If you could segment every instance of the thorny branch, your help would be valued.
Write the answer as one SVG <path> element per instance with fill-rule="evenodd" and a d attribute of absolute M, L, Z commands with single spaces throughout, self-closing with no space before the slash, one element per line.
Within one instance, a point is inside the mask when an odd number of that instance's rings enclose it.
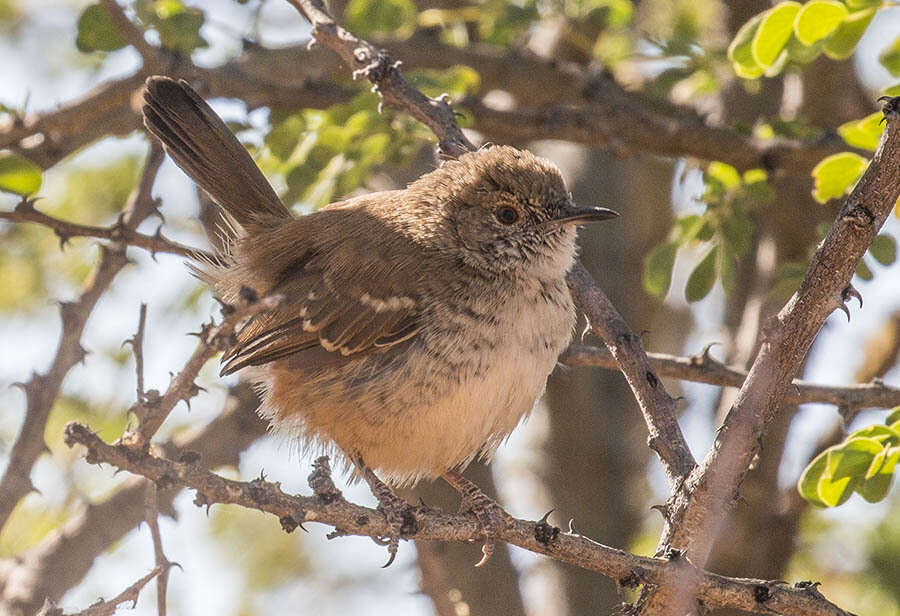
<path fill-rule="evenodd" d="M 38 610 L 46 597 L 58 601 L 66 591 L 81 581 L 98 557 L 147 518 L 143 499 L 147 483 L 143 477 L 136 476 L 128 481 L 106 501 L 88 504 L 79 512 L 35 546 L 13 557 L 0 559 L 0 606 L 12 613 L 32 614 Z M 236 467 L 241 452 L 265 433 L 265 424 L 254 412 L 259 402 L 250 385 L 242 382 L 231 389 L 221 412 L 208 424 L 198 429 L 177 436 L 170 442 L 156 443 L 154 449 L 171 459 L 186 460 L 201 460 L 209 468 Z M 161 491 L 158 498 L 158 508 L 161 513 L 171 516 L 175 491 Z"/>
<path fill-rule="evenodd" d="M 137 402 L 129 411 L 135 414 L 139 421 L 137 428 L 124 434 L 121 441 L 132 448 L 141 449 L 147 448 L 153 436 L 179 401 L 187 402 L 201 390 L 194 382 L 200 370 L 208 360 L 228 346 L 237 328 L 249 318 L 257 314 L 275 309 L 283 300 L 283 296 L 275 295 L 257 299 L 252 290 L 247 289 L 241 306 L 223 306 L 224 317 L 220 325 L 206 324 L 198 334 L 199 343 L 181 371 L 174 376 L 168 388 L 161 396 L 148 392 L 144 399 Z"/>
<path fill-rule="evenodd" d="M 671 497 L 666 509 L 666 524 L 659 544 L 688 549 L 693 562 L 704 565 L 746 473 L 759 448 L 761 439 L 784 401 L 792 380 L 825 320 L 836 309 L 843 309 L 847 300 L 859 295 L 850 284 L 856 266 L 894 207 L 900 194 L 900 96 L 886 100 L 883 110 L 887 125 L 871 163 L 845 202 L 830 231 L 817 250 L 800 288 L 777 315 L 765 324 L 763 342 L 737 397 L 703 462 Z M 655 592 L 643 593 L 639 601 L 640 614 L 682 615 L 686 612 L 693 600 L 692 588 L 676 579 Z"/>
<path fill-rule="evenodd" d="M 117 242 L 131 246 L 135 246 L 149 250 L 154 255 L 158 253 L 168 253 L 188 257 L 198 256 L 202 258 L 211 256 L 200 250 L 189 247 L 170 240 L 162 235 L 160 227 L 154 235 L 146 235 L 135 230 L 136 226 L 126 225 L 122 217 L 113 225 L 105 227 L 86 225 L 64 221 L 39 211 L 34 206 L 34 201 L 22 199 L 12 211 L 0 211 L 0 220 L 7 220 L 13 222 L 29 222 L 45 226 L 55 232 L 63 247 L 73 237 L 89 237 Z"/>
<path fill-rule="evenodd" d="M 106 601 L 101 600 L 82 611 L 68 615 L 50 603 L 46 603 L 37 616 L 114 616 L 120 603 L 132 602 L 132 607 L 136 606 L 140 592 L 146 584 L 163 572 L 162 567 L 157 567 L 131 585 L 114 598 Z"/>
<path fill-rule="evenodd" d="M 102 247 L 100 263 L 95 269 L 78 301 L 59 303 L 62 326 L 59 344 L 50 368 L 44 374 L 34 373 L 28 382 L 20 385 L 26 395 L 26 409 L 25 420 L 13 444 L 6 470 L 0 482 L 0 529 L 4 526 L 15 505 L 33 488 L 30 478 L 32 467 L 44 449 L 44 428 L 52 406 L 60 390 L 63 380 L 73 366 L 82 360 L 87 352 L 81 345 L 80 340 L 86 322 L 97 302 L 117 275 L 128 264 L 123 243 L 115 242 L 107 247 Z M 140 182 L 131 194 L 126 205 L 123 220 L 124 228 L 134 230 L 157 206 L 151 196 L 151 187 L 163 158 L 162 149 L 154 146 L 150 150 Z"/>
<path fill-rule="evenodd" d="M 355 535 L 377 538 L 389 532 L 387 522 L 379 511 L 348 502 L 332 483 L 326 457 L 318 459 L 309 481 L 314 496 L 293 496 L 282 491 L 279 484 L 258 479 L 248 482 L 230 480 L 210 472 L 193 461 L 176 462 L 122 445 L 108 445 L 85 426 L 72 422 L 66 427 L 65 436 L 68 446 L 79 444 L 87 448 L 86 460 L 90 463 L 107 463 L 149 479 L 162 489 L 183 486 L 197 491 L 195 505 L 208 507 L 217 503 L 232 503 L 278 516 L 285 531 L 290 532 L 306 522 L 317 522 L 336 527 L 336 536 Z M 515 520 L 512 526 L 502 531 L 499 539 L 528 550 L 606 575 L 632 587 L 642 584 L 658 585 L 675 571 L 684 572 L 699 584 L 698 595 L 707 605 L 755 611 L 768 610 L 791 616 L 833 615 L 846 616 L 845 612 L 803 583 L 792 587 L 782 582 L 725 577 L 697 570 L 685 559 L 673 553 L 664 558 L 641 557 L 597 543 L 574 532 L 564 532 L 544 521 Z M 416 540 L 477 541 L 482 539 L 482 532 L 474 516 L 444 513 L 424 507 L 416 507 L 414 512 L 417 522 Z"/>
<path fill-rule="evenodd" d="M 858 411 L 870 408 L 889 408 L 900 405 L 900 389 L 889 386 L 879 380 L 868 383 L 843 386 L 818 385 L 801 379 L 793 379 L 782 401 L 786 404 L 823 403 L 837 405 L 846 423 L 850 421 Z M 727 366 L 710 356 L 707 348 L 696 355 L 684 357 L 660 353 L 647 353 L 651 366 L 658 375 L 688 381 L 728 387 L 741 388 L 747 376 L 747 371 Z M 609 350 L 605 348 L 573 344 L 560 356 L 560 362 L 572 366 L 593 366 L 617 371 L 618 366 Z"/>

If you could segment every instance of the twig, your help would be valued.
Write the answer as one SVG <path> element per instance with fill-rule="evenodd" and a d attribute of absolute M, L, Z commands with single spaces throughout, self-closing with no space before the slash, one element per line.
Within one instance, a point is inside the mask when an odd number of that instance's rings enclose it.
<path fill-rule="evenodd" d="M 106 501 L 89 504 L 32 548 L 14 557 L 0 559 L 0 613 L 33 614 L 39 609 L 45 597 L 58 601 L 68 590 L 80 582 L 98 557 L 147 518 L 143 502 L 146 480 L 137 476 L 129 480 Z M 250 385 L 242 382 L 230 390 L 221 413 L 202 429 L 176 436 L 174 442 L 160 443 L 156 447 L 171 459 L 200 460 L 210 468 L 236 465 L 243 450 L 265 433 L 266 425 L 254 412 L 259 402 Z M 175 491 L 165 490 L 158 496 L 158 510 L 170 513 Z"/>
<path fill-rule="evenodd" d="M 26 409 L 25 420 L 11 449 L 8 465 L 0 482 L 0 529 L 4 526 L 11 512 L 20 499 L 33 489 L 30 476 L 33 465 L 44 449 L 43 433 L 50 410 L 57 397 L 63 380 L 73 366 L 83 360 L 87 352 L 80 344 L 82 331 L 95 305 L 115 277 L 128 263 L 123 245 L 117 242 L 101 248 L 101 261 L 90 278 L 86 288 L 77 301 L 59 303 L 62 325 L 59 344 L 53 361 L 46 374 L 34 373 L 27 383 L 20 384 L 26 395 Z M 151 186 L 164 156 L 161 148 L 153 147 L 149 155 L 139 185 L 133 190 L 126 205 L 123 222 L 124 228 L 133 229 L 156 208 L 151 196 Z"/>
<path fill-rule="evenodd" d="M 136 606 L 140 592 L 149 581 L 162 573 L 162 569 L 159 566 L 127 588 L 114 598 L 106 601 L 102 599 L 83 610 L 73 614 L 67 615 L 57 608 L 48 603 L 39 613 L 38 616 L 114 616 L 118 606 L 128 601 L 132 602 L 132 607 Z"/>
<path fill-rule="evenodd" d="M 284 300 L 279 294 L 259 299 L 249 298 L 239 307 L 227 306 L 223 308 L 224 317 L 220 325 L 205 324 L 198 336 L 200 340 L 194 351 L 180 372 L 174 376 L 165 393 L 160 397 L 146 396 L 144 401 L 138 401 L 130 410 L 138 417 L 139 423 L 137 429 L 125 433 L 121 441 L 131 447 L 142 449 L 148 447 L 151 439 L 174 407 L 181 399 L 187 402 L 201 390 L 194 381 L 200 370 L 209 359 L 228 345 L 237 327 L 248 318 L 259 313 L 273 310 Z"/>
<path fill-rule="evenodd" d="M 137 330 L 134 336 L 126 340 L 122 345 L 130 344 L 135 358 L 136 382 L 136 401 L 143 401 L 145 398 L 144 383 L 143 342 L 147 308 L 146 303 L 141 303 L 139 314 L 139 321 Z"/>
<path fill-rule="evenodd" d="M 145 519 L 150 529 L 154 553 L 155 567 L 160 571 L 156 581 L 157 593 L 157 610 L 158 616 L 166 616 L 167 610 L 166 602 L 167 596 L 167 582 L 169 572 L 172 566 L 177 564 L 169 561 L 164 552 L 158 520 L 159 512 L 158 486 L 151 482 L 146 482 L 145 503 Z"/>
<path fill-rule="evenodd" d="M 659 379 L 654 373 L 639 337 L 630 331 L 627 324 L 603 292 L 580 263 L 576 263 L 568 277 L 569 286 L 576 304 L 587 316 L 591 329 L 600 336 L 609 349 L 618 367 L 623 373 L 637 400 L 649 431 L 648 445 L 659 455 L 670 484 L 674 488 L 681 484 L 696 465 L 678 424 L 675 401 L 666 391 Z"/>
<path fill-rule="evenodd" d="M 856 293 L 850 284 L 856 265 L 894 207 L 900 194 L 900 97 L 888 99 L 883 108 L 887 126 L 871 163 L 844 204 L 827 236 L 817 250 L 801 287 L 778 314 L 765 324 L 763 344 L 734 403 L 704 461 L 673 496 L 667 507 L 666 523 L 660 545 L 689 548 L 692 559 L 699 564 L 705 563 L 741 482 L 758 450 L 760 441 L 784 400 L 794 376 L 826 318 Z M 657 592 L 643 594 L 640 601 L 643 614 L 684 614 L 693 599 L 691 587 L 674 580 Z"/>
<path fill-rule="evenodd" d="M 854 411 L 870 408 L 889 408 L 900 405 L 900 389 L 889 386 L 880 381 L 846 386 L 833 386 L 819 385 L 800 379 L 793 379 L 783 401 L 787 404 L 822 403 L 831 404 L 843 409 Z M 709 355 L 706 349 L 701 353 L 687 357 L 658 353 L 647 353 L 651 367 L 661 376 L 714 385 L 740 388 L 746 379 L 747 371 L 727 366 Z M 561 363 L 573 366 L 594 366 L 618 371 L 618 366 L 609 350 L 604 348 L 573 344 L 560 357 Z"/>
<path fill-rule="evenodd" d="M 371 82 L 385 104 L 402 109 L 427 126 L 438 138 L 440 152 L 445 156 L 454 158 L 475 148 L 458 126 L 447 98 L 431 99 L 409 84 L 400 71 L 400 62 L 392 61 L 385 51 L 378 49 L 366 41 L 358 38 L 338 25 L 327 12 L 323 3 L 317 0 L 289 0 L 307 19 L 312 26 L 312 35 L 315 40 L 336 52 L 353 71 L 353 78 L 364 77 Z"/>
<path fill-rule="evenodd" d="M 112 226 L 104 227 L 85 225 L 64 221 L 46 214 L 37 210 L 31 200 L 21 200 L 12 211 L 0 211 L 0 220 L 35 223 L 49 228 L 59 237 L 62 247 L 73 237 L 91 237 L 108 240 L 146 249 L 154 255 L 158 253 L 169 253 L 191 258 L 208 258 L 212 256 L 201 250 L 186 246 L 165 238 L 159 228 L 154 235 L 147 235 L 136 231 L 134 227 L 126 225 L 122 219 Z"/>

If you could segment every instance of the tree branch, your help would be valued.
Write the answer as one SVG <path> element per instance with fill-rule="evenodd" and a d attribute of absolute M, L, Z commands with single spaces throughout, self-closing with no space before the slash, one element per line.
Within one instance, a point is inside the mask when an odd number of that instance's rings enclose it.
<path fill-rule="evenodd" d="M 276 309 L 284 299 L 279 294 L 258 299 L 254 297 L 254 291 L 247 289 L 247 295 L 241 306 L 223 306 L 224 318 L 219 325 L 205 324 L 198 335 L 199 343 L 181 371 L 173 377 L 169 386 L 162 396 L 147 395 L 130 409 L 138 418 L 139 424 L 137 428 L 124 434 L 121 439 L 122 443 L 137 449 L 147 449 L 153 436 L 179 401 L 187 402 L 201 390 L 194 381 L 205 363 L 217 353 L 228 347 L 237 328 L 251 316 Z"/>
<path fill-rule="evenodd" d="M 154 235 L 147 235 L 136 231 L 134 227 L 125 224 L 121 217 L 114 225 L 107 227 L 84 225 L 61 220 L 41 212 L 34 207 L 34 202 L 24 199 L 11 211 L 0 211 L 0 220 L 7 220 L 13 222 L 28 222 L 38 224 L 49 228 L 58 236 L 62 247 L 73 237 L 90 237 L 112 241 L 149 250 L 154 255 L 158 253 L 169 253 L 191 258 L 214 258 L 211 254 L 199 249 L 191 248 L 163 237 L 160 226 Z"/>
<path fill-rule="evenodd" d="M 34 373 L 27 383 L 19 384 L 26 396 L 26 409 L 25 420 L 11 449 L 8 465 L 0 482 L 0 529 L 4 526 L 10 514 L 20 499 L 33 489 L 30 476 L 33 465 L 44 449 L 44 428 L 52 406 L 60 390 L 63 380 L 73 366 L 83 360 L 86 353 L 80 342 L 84 327 L 95 305 L 115 277 L 128 263 L 123 244 L 115 242 L 108 247 L 101 247 L 101 260 L 77 302 L 60 302 L 62 328 L 59 344 L 53 361 L 46 374 Z M 162 148 L 153 147 L 145 164 L 145 169 L 138 185 L 132 192 L 126 205 L 122 227 L 133 231 L 156 207 L 151 195 L 151 187 L 163 158 Z"/>
<path fill-rule="evenodd" d="M 638 402 L 649 431 L 648 444 L 659 456 L 670 484 L 673 489 L 682 483 L 696 465 L 678 424 L 675 401 L 667 392 L 652 370 L 649 360 L 643 349 L 640 337 L 631 332 L 627 324 L 584 267 L 578 261 L 569 274 L 567 279 L 576 304 L 586 314 L 591 330 L 598 334 L 610 350 L 618 368 L 625 376 Z"/>
<path fill-rule="evenodd" d="M 763 343 L 733 406 L 724 421 L 705 459 L 668 503 L 665 526 L 660 545 L 689 548 L 692 560 L 701 565 L 705 563 L 741 482 L 758 450 L 760 441 L 784 400 L 792 380 L 825 319 L 857 292 L 849 284 L 856 266 L 894 207 L 900 194 L 900 97 L 887 100 L 884 110 L 887 126 L 871 163 L 846 201 L 826 238 L 818 248 L 800 288 L 778 314 L 765 324 Z M 639 601 L 642 614 L 684 615 L 693 599 L 692 587 L 674 580 L 655 593 L 645 593 Z"/>
<path fill-rule="evenodd" d="M 143 521 L 147 513 L 141 502 L 147 483 L 143 477 L 135 477 L 127 482 L 107 500 L 88 505 L 60 528 L 52 532 L 37 545 L 23 553 L 0 561 L 0 612 L 32 614 L 37 611 L 46 597 L 55 602 L 82 580 L 98 557 Z M 243 383 L 231 389 L 221 413 L 203 428 L 177 437 L 172 441 L 156 445 L 169 459 L 202 460 L 207 467 L 236 466 L 241 452 L 265 433 L 265 423 L 254 413 L 259 401 L 249 384 Z M 161 512 L 171 512 L 175 491 L 161 492 L 157 503 Z"/>
<path fill-rule="evenodd" d="M 114 616 L 119 605 L 126 602 L 132 602 L 132 607 L 136 606 L 139 595 L 144 586 L 163 572 L 163 567 L 157 567 L 138 580 L 112 599 L 106 601 L 102 599 L 83 610 L 68 616 Z M 61 609 L 55 607 L 48 602 L 39 612 L 37 616 L 67 616 Z"/>
<path fill-rule="evenodd" d="M 388 522 L 379 511 L 347 502 L 334 486 L 326 464 L 319 461 L 309 481 L 316 495 L 303 497 L 285 494 L 278 484 L 258 479 L 248 482 L 230 480 L 210 472 L 191 461 L 176 462 L 119 444 L 110 446 L 83 425 L 73 422 L 66 427 L 65 437 L 67 445 L 81 444 L 87 448 L 86 460 L 90 463 L 106 463 L 150 479 L 162 488 L 181 486 L 198 491 L 194 504 L 208 507 L 216 503 L 231 503 L 276 515 L 287 533 L 308 521 L 335 526 L 334 536 L 354 535 L 378 538 L 389 533 Z M 699 585 L 699 597 L 709 606 L 726 607 L 751 611 L 770 610 L 790 616 L 848 615 L 805 584 L 790 587 L 782 582 L 725 577 L 700 571 L 685 559 L 672 555 L 665 559 L 638 556 L 597 543 L 574 532 L 566 533 L 546 523 L 515 520 L 512 525 L 501 532 L 499 538 L 512 544 L 613 578 L 631 586 L 661 583 L 676 571 L 685 573 Z M 417 540 L 472 541 L 480 539 L 481 530 L 474 516 L 444 513 L 424 507 L 414 509 L 418 529 L 411 537 Z"/>
<path fill-rule="evenodd" d="M 834 386 L 818 385 L 799 379 L 793 379 L 782 401 L 787 404 L 824 403 L 837 406 L 847 421 L 858 411 L 870 408 L 889 408 L 900 405 L 900 389 L 889 386 L 880 381 L 846 386 Z M 747 371 L 727 366 L 709 355 L 708 348 L 698 354 L 688 357 L 683 357 L 660 353 L 647 353 L 651 367 L 661 376 L 714 385 L 740 388 L 746 379 Z M 619 367 L 609 349 L 575 344 L 571 344 L 560 357 L 560 363 L 573 366 L 594 366 L 617 371 Z"/>

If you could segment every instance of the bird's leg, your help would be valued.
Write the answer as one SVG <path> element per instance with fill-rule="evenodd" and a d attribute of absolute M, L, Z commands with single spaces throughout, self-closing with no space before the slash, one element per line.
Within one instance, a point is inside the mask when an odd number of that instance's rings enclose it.
<path fill-rule="evenodd" d="M 485 542 L 482 548 L 483 556 L 475 566 L 479 567 L 487 563 L 494 551 L 494 539 L 499 535 L 501 531 L 513 525 L 513 519 L 499 504 L 489 497 L 475 484 L 461 475 L 458 471 L 451 470 L 444 473 L 443 478 L 462 495 L 462 501 L 461 510 L 470 510 L 476 517 L 485 535 Z"/>
<path fill-rule="evenodd" d="M 391 489 L 375 475 L 358 454 L 350 457 L 357 471 L 366 482 L 379 502 L 378 509 L 383 513 L 390 527 L 390 532 L 384 544 L 388 546 L 389 560 L 383 567 L 387 567 L 392 564 L 397 554 L 400 536 L 416 533 L 417 523 L 412 506 L 403 499 L 395 495 Z"/>

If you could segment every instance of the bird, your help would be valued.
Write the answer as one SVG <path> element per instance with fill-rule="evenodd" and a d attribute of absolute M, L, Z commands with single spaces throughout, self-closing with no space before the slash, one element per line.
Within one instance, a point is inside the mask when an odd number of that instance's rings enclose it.
<path fill-rule="evenodd" d="M 258 386 L 262 401 L 258 413 L 276 429 L 307 446 L 342 456 L 370 486 L 391 528 L 388 565 L 394 560 L 402 528 L 410 522 L 410 506 L 392 490 L 441 476 L 460 492 L 485 532 L 482 565 L 493 551 L 493 540 L 509 514 L 459 473 L 475 458 L 488 458 L 532 409 L 573 332 L 576 313 L 565 279 L 576 258 L 576 226 L 619 216 L 612 209 L 576 206 L 556 165 L 525 150 L 494 144 L 449 160 L 400 189 L 369 193 L 335 202 L 309 214 L 296 216 L 283 204 L 250 155 L 224 123 L 187 82 L 152 75 L 144 86 L 142 112 L 147 131 L 161 142 L 166 152 L 227 214 L 222 251 L 213 259 L 195 264 L 194 271 L 224 303 L 236 303 L 248 288 L 260 296 L 281 295 L 284 300 L 272 311 L 255 315 L 240 329 L 222 359 L 222 376 L 240 371 Z"/>

